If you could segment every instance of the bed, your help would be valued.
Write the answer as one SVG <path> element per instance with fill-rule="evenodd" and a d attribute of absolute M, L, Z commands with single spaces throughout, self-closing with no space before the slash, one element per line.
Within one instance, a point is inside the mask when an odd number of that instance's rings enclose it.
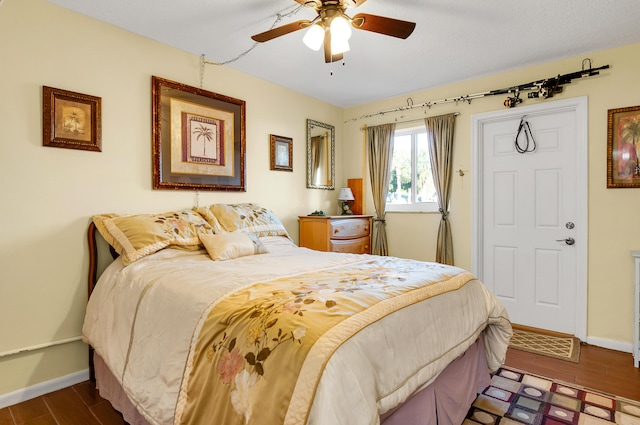
<path fill-rule="evenodd" d="M 369 425 L 460 424 L 477 392 L 488 384 L 490 373 L 503 364 L 512 329 L 505 309 L 486 288 L 466 270 L 455 267 L 392 257 L 319 252 L 295 246 L 279 219 L 270 211 L 253 203 L 223 204 L 156 214 L 119 215 L 105 214 L 94 216 L 89 227 L 90 259 L 89 298 L 82 337 L 91 348 L 91 366 L 98 390 L 132 425 L 189 424 L 330 424 Z M 96 281 L 96 232 L 102 236 L 116 257 Z"/>

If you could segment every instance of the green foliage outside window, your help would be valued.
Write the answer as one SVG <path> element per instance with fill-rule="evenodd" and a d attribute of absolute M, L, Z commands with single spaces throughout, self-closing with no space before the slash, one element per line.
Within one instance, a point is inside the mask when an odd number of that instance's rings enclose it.
<path fill-rule="evenodd" d="M 392 166 L 389 183 L 389 190 L 386 203 L 395 204 L 411 204 L 437 201 L 430 163 L 427 137 L 426 132 L 418 130 L 395 136 Z"/>

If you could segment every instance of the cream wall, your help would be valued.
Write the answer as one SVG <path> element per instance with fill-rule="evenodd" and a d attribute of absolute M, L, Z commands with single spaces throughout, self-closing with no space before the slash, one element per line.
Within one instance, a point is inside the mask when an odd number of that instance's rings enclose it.
<path fill-rule="evenodd" d="M 161 211 L 192 206 L 196 195 L 188 191 L 155 191 L 151 189 L 151 75 L 199 87 L 200 58 L 68 11 L 42 0 L 5 0 L 0 3 L 0 143 L 0 222 L 4 223 L 0 245 L 0 355 L 16 349 L 79 336 L 84 312 L 88 258 L 84 234 L 92 214 L 107 212 L 130 213 Z M 373 125 L 394 119 L 405 120 L 458 111 L 454 167 L 471 171 L 471 114 L 501 109 L 502 97 L 478 99 L 469 104 L 450 104 L 352 122 L 351 117 L 405 105 L 408 96 L 417 103 L 509 86 L 579 69 L 581 57 L 379 101 L 346 111 L 227 68 L 206 66 L 203 88 L 247 101 L 247 192 L 200 192 L 200 203 L 251 201 L 261 203 L 279 215 L 296 241 L 298 236 L 297 216 L 315 209 L 334 210 L 336 192 L 305 189 L 305 119 L 310 118 L 336 126 L 336 187 L 346 184 L 346 179 L 364 176 L 361 125 Z M 625 343 L 631 341 L 632 301 L 632 267 L 629 250 L 640 249 L 640 232 L 633 219 L 640 206 L 638 189 L 606 189 L 606 110 L 640 104 L 637 77 L 640 73 L 640 45 L 590 54 L 595 67 L 608 63 L 613 67 L 598 77 L 572 83 L 558 99 L 589 95 L 589 298 L 588 335 L 595 339 Z M 42 147 L 42 85 L 102 97 L 103 149 L 102 153 Z M 85 344 L 77 342 L 21 354 L 0 356 L 0 396 L 87 368 Z M 392 255 L 431 260 L 435 258 L 434 242 L 439 216 L 435 214 L 390 214 L 387 221 Z M 451 217 L 457 265 L 468 268 L 471 264 L 471 182 L 469 173 L 463 178 L 455 175 Z M 269 170 L 269 133 L 294 138 L 294 173 Z M 367 212 L 374 211 L 369 198 Z"/>
<path fill-rule="evenodd" d="M 589 215 L 588 278 L 588 341 L 596 344 L 630 351 L 633 331 L 633 267 L 630 251 L 640 249 L 640 228 L 637 217 L 640 210 L 640 189 L 606 189 L 607 109 L 640 105 L 640 43 L 628 46 L 589 54 L 594 68 L 608 64 L 612 67 L 598 76 L 575 81 L 564 87 L 564 92 L 547 101 L 583 96 L 588 96 Z M 454 172 L 450 217 L 452 228 L 456 265 L 466 268 L 471 268 L 471 225 L 472 193 L 471 168 L 471 115 L 505 108 L 501 104 L 507 95 L 486 97 L 474 100 L 469 104 L 461 102 L 436 105 L 429 109 L 418 108 L 367 118 L 359 118 L 378 112 L 406 106 L 408 97 L 417 105 L 430 101 L 450 98 L 518 85 L 580 70 L 584 56 L 568 59 L 396 97 L 348 109 L 345 113 L 344 137 L 346 142 L 343 147 L 344 164 L 358 164 L 358 167 L 345 167 L 345 178 L 356 178 L 362 176 L 363 136 L 362 127 L 396 121 L 401 122 L 454 112 L 460 113 L 456 120 L 453 167 L 468 172 L 463 178 Z M 387 224 L 390 255 L 433 261 L 435 257 L 435 243 L 440 214 L 387 213 Z M 532 105 L 546 100 L 526 99 L 524 105 Z M 375 211 L 370 196 L 366 205 L 369 213 Z"/>
<path fill-rule="evenodd" d="M 66 10 L 42 0 L 3 0 L 0 9 L 0 217 L 3 228 L 0 240 L 0 353 L 79 336 L 84 313 L 88 259 L 84 234 L 92 214 L 110 212 L 124 213 L 157 212 L 192 206 L 195 199 L 194 191 L 157 191 L 151 189 L 151 76 L 155 75 L 197 87 L 200 83 L 200 58 Z M 314 210 L 336 208 L 335 191 L 306 189 L 306 118 L 336 125 L 336 143 L 341 142 L 343 114 L 341 109 L 227 68 L 207 65 L 204 77 L 204 89 L 246 101 L 246 192 L 200 192 L 200 203 L 253 201 L 272 209 L 282 220 L 294 239 L 298 236 L 297 216 Z M 102 153 L 42 146 L 42 85 L 102 97 Z M 0 356 L 0 396 L 38 383 L 87 369 L 86 345 L 76 342 L 28 353 Z M 269 134 L 293 137 L 293 173 L 269 170 Z M 338 157 L 336 179 L 342 181 L 341 161 Z"/>

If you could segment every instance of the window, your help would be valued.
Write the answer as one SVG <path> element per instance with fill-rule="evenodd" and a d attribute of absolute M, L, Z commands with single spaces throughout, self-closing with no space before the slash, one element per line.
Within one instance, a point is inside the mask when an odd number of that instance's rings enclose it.
<path fill-rule="evenodd" d="M 386 207 L 386 211 L 438 211 L 437 196 L 432 174 L 426 129 L 422 128 L 396 130 L 394 136 L 394 149 L 392 153 L 392 165 Z"/>

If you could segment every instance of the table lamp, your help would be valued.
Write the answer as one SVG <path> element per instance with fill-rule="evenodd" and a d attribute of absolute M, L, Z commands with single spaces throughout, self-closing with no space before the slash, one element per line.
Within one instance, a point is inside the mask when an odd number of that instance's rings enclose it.
<path fill-rule="evenodd" d="M 347 188 L 341 188 L 339 193 L 338 200 L 342 201 L 341 210 L 341 215 L 354 215 L 350 208 L 349 201 L 355 200 L 354 196 L 350 188 L 346 187 Z"/>

